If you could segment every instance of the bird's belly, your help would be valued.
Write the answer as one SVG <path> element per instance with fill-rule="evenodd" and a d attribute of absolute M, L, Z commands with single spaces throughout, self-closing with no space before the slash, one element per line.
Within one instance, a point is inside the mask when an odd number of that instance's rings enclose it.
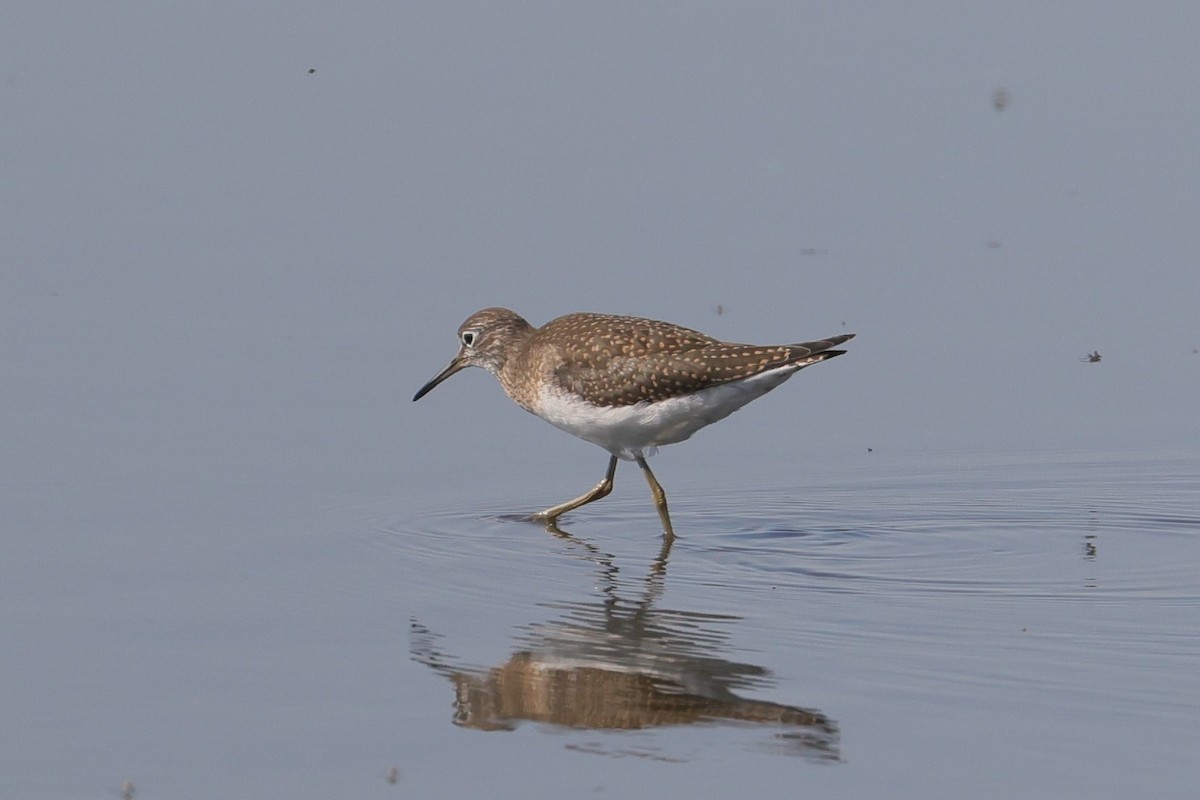
<path fill-rule="evenodd" d="M 656 401 L 623 406 L 597 406 L 573 394 L 556 389 L 544 389 L 538 399 L 537 407 L 528 409 L 556 427 L 601 447 L 613 454 L 627 460 L 639 455 L 648 455 L 657 447 L 684 441 L 702 428 L 725 417 L 785 381 L 797 370 L 790 365 L 745 380 L 718 385 L 693 393 Z"/>

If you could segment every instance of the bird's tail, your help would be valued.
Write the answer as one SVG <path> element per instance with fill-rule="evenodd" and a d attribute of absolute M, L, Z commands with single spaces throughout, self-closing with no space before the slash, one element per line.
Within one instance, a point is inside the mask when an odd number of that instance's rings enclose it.
<path fill-rule="evenodd" d="M 788 361 L 805 366 L 816 363 L 845 354 L 847 350 L 834 350 L 830 348 L 854 338 L 855 334 L 851 333 L 830 337 L 826 339 L 789 345 L 794 351 L 794 356 Z"/>

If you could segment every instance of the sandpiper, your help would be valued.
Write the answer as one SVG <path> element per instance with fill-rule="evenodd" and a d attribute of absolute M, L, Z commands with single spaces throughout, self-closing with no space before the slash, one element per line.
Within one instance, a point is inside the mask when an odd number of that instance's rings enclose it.
<path fill-rule="evenodd" d="M 525 409 L 564 431 L 600 446 L 611 454 L 604 480 L 583 495 L 537 513 L 532 518 L 556 530 L 559 516 L 611 493 L 618 459 L 636 461 L 648 481 L 667 540 L 674 537 L 664 492 L 645 460 L 659 447 L 680 442 L 783 383 L 801 368 L 845 353 L 831 348 L 852 338 L 855 334 L 843 334 L 811 342 L 770 346 L 729 343 L 671 323 L 634 317 L 587 313 L 570 313 L 537 328 L 509 309 L 487 308 L 473 314 L 458 328 L 459 351 L 448 365 L 413 396 L 415 402 L 451 375 L 469 366 L 479 366 L 494 375 L 510 398 Z"/>

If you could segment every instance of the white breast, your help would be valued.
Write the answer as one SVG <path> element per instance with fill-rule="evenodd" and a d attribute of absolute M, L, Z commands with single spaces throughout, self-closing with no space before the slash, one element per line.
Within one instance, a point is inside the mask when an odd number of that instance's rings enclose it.
<path fill-rule="evenodd" d="M 575 395 L 554 387 L 543 388 L 533 413 L 555 426 L 629 461 L 637 455 L 650 456 L 657 447 L 684 441 L 702 428 L 725 417 L 784 382 L 802 366 L 793 364 L 765 372 L 747 379 L 714 386 L 695 393 L 657 401 L 617 407 L 595 406 Z"/>

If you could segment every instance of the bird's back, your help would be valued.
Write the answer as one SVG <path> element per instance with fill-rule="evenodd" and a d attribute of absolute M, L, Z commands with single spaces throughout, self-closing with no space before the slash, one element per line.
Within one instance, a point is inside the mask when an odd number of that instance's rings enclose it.
<path fill-rule="evenodd" d="M 669 323 L 633 317 L 578 313 L 557 318 L 535 332 L 533 346 L 545 349 L 554 358 L 543 362 L 559 388 L 583 398 L 596 405 L 611 407 L 658 401 L 694 392 L 716 385 L 741 380 L 791 364 L 801 367 L 842 353 L 828 350 L 853 334 L 802 344 L 767 346 L 723 342 L 697 331 Z"/>

